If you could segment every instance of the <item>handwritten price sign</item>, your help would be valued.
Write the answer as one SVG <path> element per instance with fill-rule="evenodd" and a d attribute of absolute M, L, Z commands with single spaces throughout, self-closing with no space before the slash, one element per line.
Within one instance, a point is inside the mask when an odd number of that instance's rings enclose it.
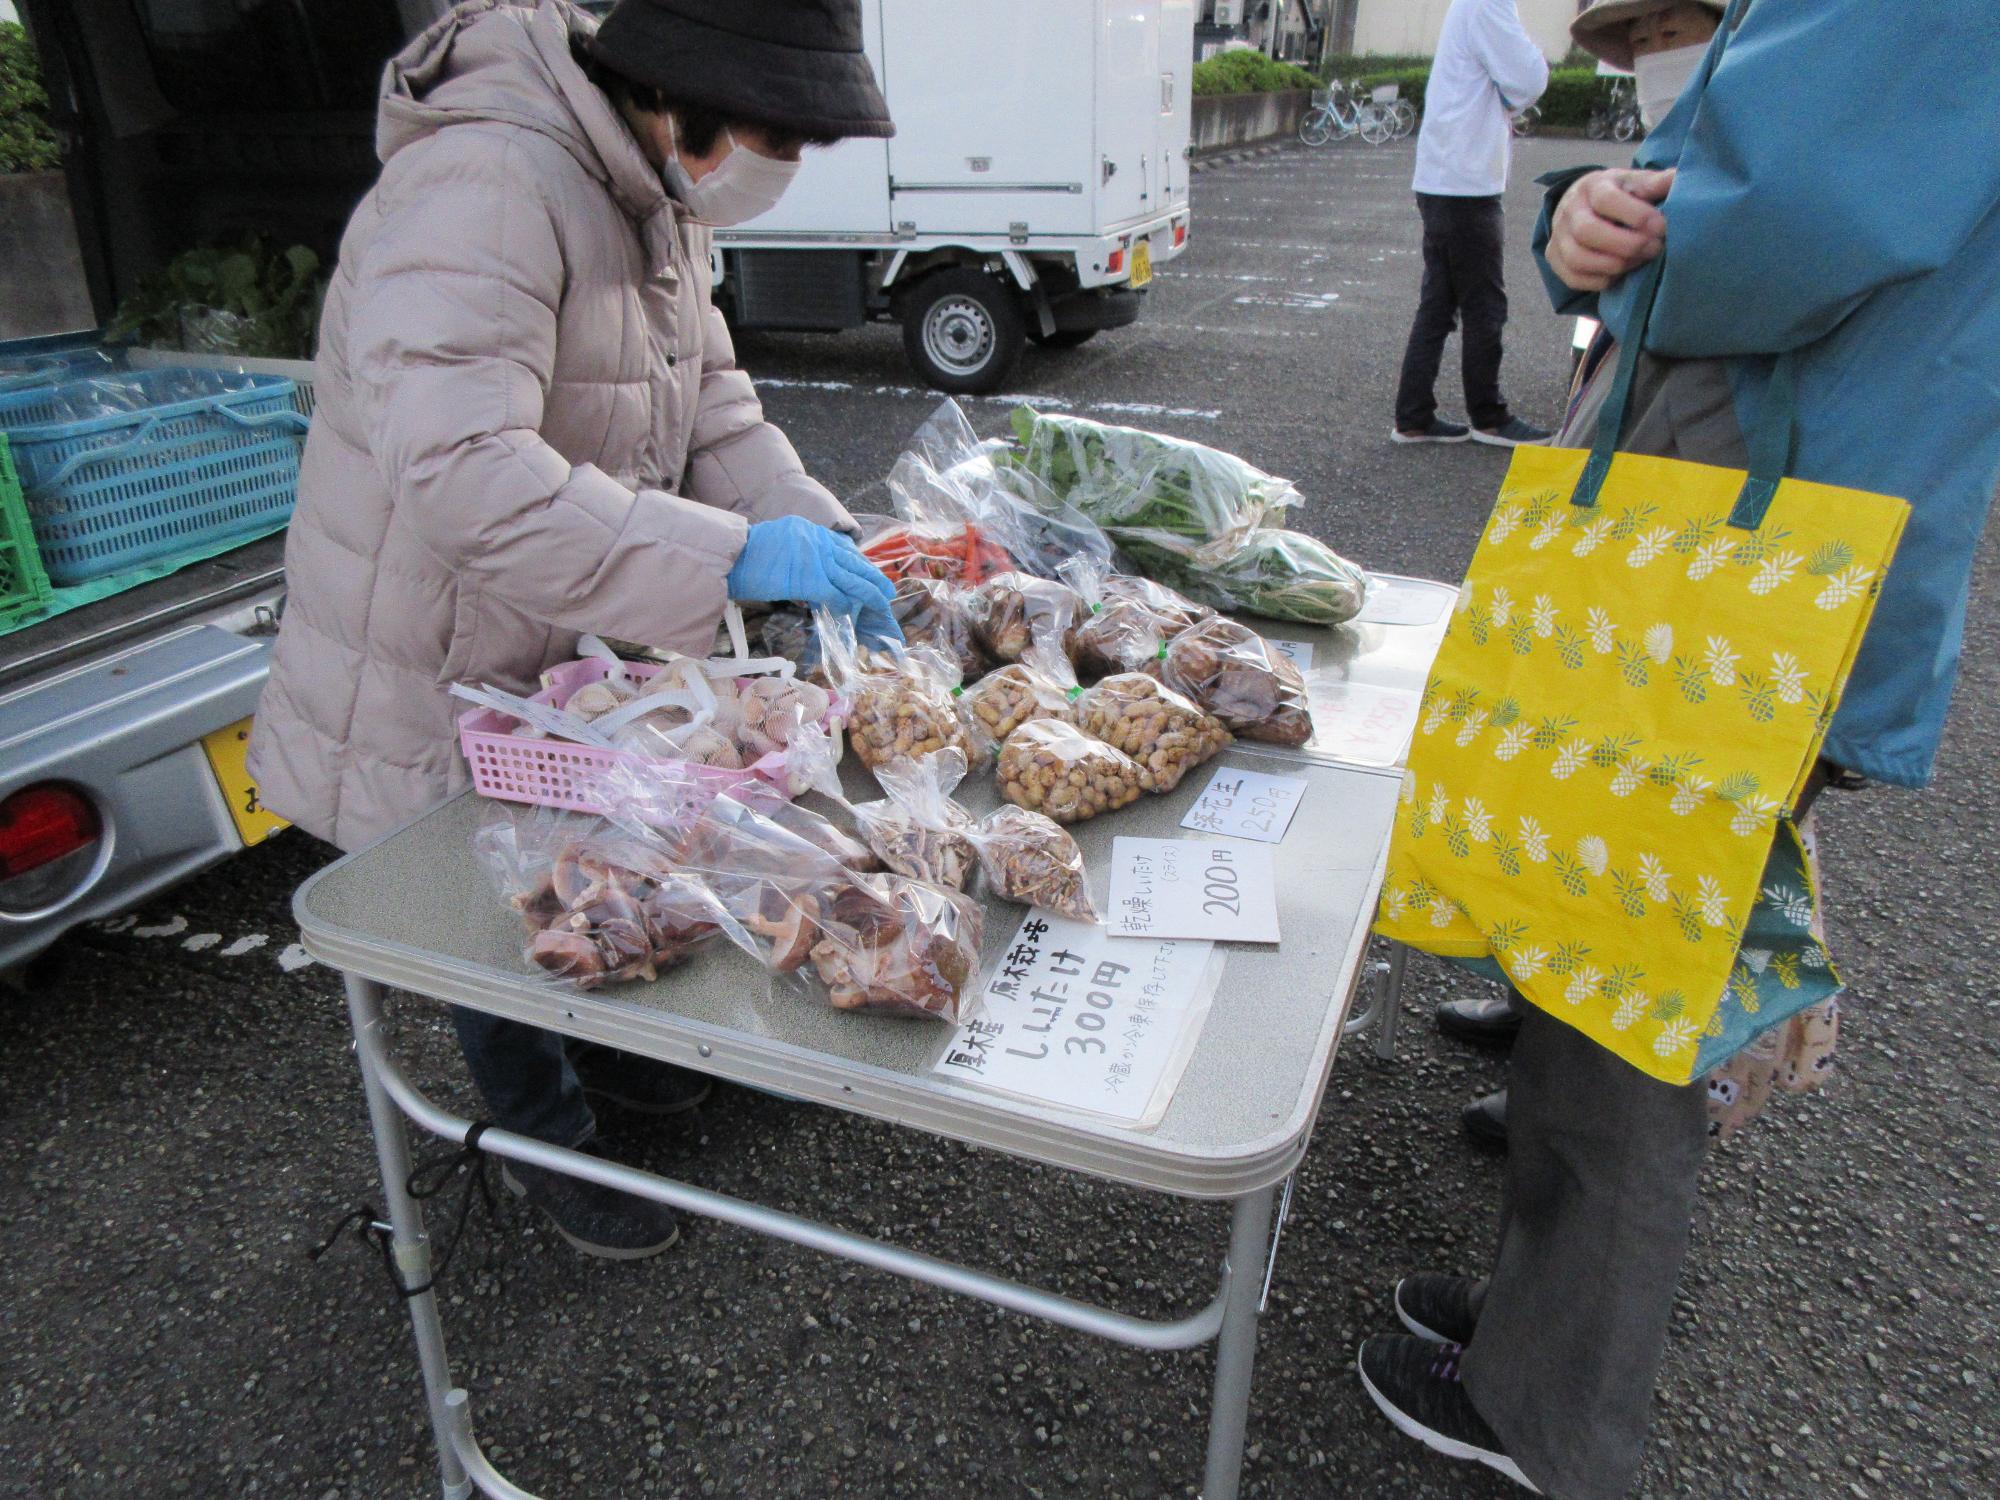
<path fill-rule="evenodd" d="M 1243 838 L 1271 844 L 1282 842 L 1308 783 L 1305 778 L 1274 775 L 1225 767 L 1216 771 L 1179 825 L 1199 834 Z"/>
<path fill-rule="evenodd" d="M 1118 837 L 1114 842 L 1108 930 L 1116 935 L 1276 943 L 1279 938 L 1272 855 L 1269 846 L 1217 841 L 1190 841 Z"/>

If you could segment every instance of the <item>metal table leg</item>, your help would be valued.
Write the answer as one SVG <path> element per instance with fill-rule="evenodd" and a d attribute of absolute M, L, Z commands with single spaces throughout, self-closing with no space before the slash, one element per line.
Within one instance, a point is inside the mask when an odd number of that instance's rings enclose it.
<path fill-rule="evenodd" d="M 383 1024 L 381 985 L 350 974 L 346 978 L 348 1006 L 389 1215 L 394 1265 L 403 1287 L 423 1286 L 428 1289 L 404 1299 L 410 1311 L 439 1461 L 445 1500 L 466 1500 L 474 1489 L 459 1456 L 446 1403 L 453 1386 L 435 1294 L 428 1286 L 431 1279 L 431 1256 L 420 1207 L 406 1189 L 412 1169 L 403 1117 L 377 1071 L 378 1047 L 368 1044 Z"/>
<path fill-rule="evenodd" d="M 1238 1500 L 1262 1288 L 1259 1273 L 1269 1239 L 1275 1189 L 1267 1187 L 1234 1202 L 1229 1256 L 1225 1276 L 1223 1324 L 1218 1337 L 1208 1448 L 1202 1500 Z"/>
<path fill-rule="evenodd" d="M 1394 1059 L 1396 1033 L 1400 1015 L 1400 1004 L 1409 949 L 1401 943 L 1392 943 L 1389 961 L 1383 981 L 1375 1049 L 1378 1058 L 1386 1061 Z"/>

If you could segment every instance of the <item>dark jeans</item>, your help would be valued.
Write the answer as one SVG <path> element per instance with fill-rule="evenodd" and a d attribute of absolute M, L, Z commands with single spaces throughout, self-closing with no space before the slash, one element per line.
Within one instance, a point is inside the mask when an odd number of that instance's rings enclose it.
<path fill-rule="evenodd" d="M 1416 197 L 1423 222 L 1423 276 L 1419 304 L 1406 346 L 1396 402 L 1396 426 L 1409 432 L 1425 428 L 1437 414 L 1435 387 L 1447 336 L 1462 323 L 1462 376 L 1469 420 L 1477 428 L 1504 426 L 1511 414 L 1499 391 L 1503 328 L 1508 314 L 1503 275 L 1503 217 L 1500 197 L 1455 197 L 1419 193 Z"/>
<path fill-rule="evenodd" d="M 1466 1391 L 1514 1460 L 1542 1491 L 1569 1500 L 1614 1500 L 1627 1494 L 1637 1474 L 1708 1141 L 1706 1087 L 1701 1081 L 1677 1087 L 1652 1079 L 1569 1025 L 1529 1006 L 1512 1054 L 1508 1111 L 1509 1141 L 1498 1255 L 1461 1368 Z"/>
<path fill-rule="evenodd" d="M 452 1007 L 453 1024 L 470 1073 L 487 1106 L 490 1121 L 504 1129 L 559 1145 L 577 1145 L 592 1134 L 596 1125 L 571 1061 L 570 1050 L 575 1045 L 559 1033 L 460 1007 Z"/>

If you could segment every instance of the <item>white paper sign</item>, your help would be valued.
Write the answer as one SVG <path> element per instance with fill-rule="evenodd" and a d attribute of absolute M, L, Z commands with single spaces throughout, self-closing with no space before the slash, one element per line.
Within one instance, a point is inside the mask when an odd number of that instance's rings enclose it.
<path fill-rule="evenodd" d="M 932 1069 L 937 1075 L 1072 1110 L 1111 1118 L 1148 1129 L 1163 1117 L 1206 1017 L 1224 961 L 1224 953 L 1205 941 L 1114 938 L 1101 927 L 1035 912 L 1026 919 L 985 984 L 983 1011 L 958 1027 Z"/>
<path fill-rule="evenodd" d="M 1423 626 L 1435 623 L 1447 612 L 1452 600 L 1451 590 L 1371 576 L 1362 609 L 1351 623 L 1405 626 Z"/>
<path fill-rule="evenodd" d="M 1219 835 L 1275 844 L 1283 840 L 1308 783 L 1306 778 L 1274 775 L 1231 768 L 1218 769 L 1179 825 L 1204 835 Z"/>
<path fill-rule="evenodd" d="M 1313 667 L 1314 653 L 1313 644 L 1308 641 L 1272 638 L 1266 637 L 1266 643 L 1293 663 L 1303 673 L 1309 672 Z"/>
<path fill-rule="evenodd" d="M 1307 680 L 1315 733 L 1307 748 L 1355 764 L 1384 767 L 1399 764 L 1405 756 L 1420 711 L 1420 690 L 1392 689 L 1334 679 L 1323 675 Z"/>
<path fill-rule="evenodd" d="M 1168 937 L 1276 943 L 1279 939 L 1272 852 L 1268 845 L 1224 841 L 1152 839 L 1120 836 L 1114 840 L 1108 929 L 1120 936 Z"/>

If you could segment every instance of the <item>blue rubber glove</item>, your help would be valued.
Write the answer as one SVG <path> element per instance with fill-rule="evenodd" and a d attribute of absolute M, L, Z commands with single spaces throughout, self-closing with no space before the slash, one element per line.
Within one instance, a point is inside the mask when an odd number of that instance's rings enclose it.
<path fill-rule="evenodd" d="M 905 638 L 889 607 L 871 604 L 858 611 L 855 617 L 856 636 L 861 645 L 879 648 L 885 648 L 893 643 L 901 644 Z"/>
<path fill-rule="evenodd" d="M 849 537 L 795 515 L 749 525 L 743 548 L 726 578 L 730 596 L 737 600 L 796 601 L 851 616 L 872 605 L 885 611 L 894 594 L 893 586 L 861 553 Z"/>

